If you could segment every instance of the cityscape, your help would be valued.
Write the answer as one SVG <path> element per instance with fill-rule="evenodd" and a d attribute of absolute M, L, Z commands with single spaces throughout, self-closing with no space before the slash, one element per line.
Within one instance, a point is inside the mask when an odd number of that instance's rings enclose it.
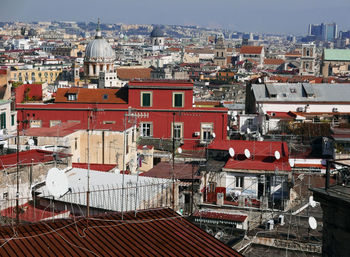
<path fill-rule="evenodd" d="M 153 3 L 155 7 L 120 3 L 119 16 L 111 13 L 116 3 L 104 6 L 105 13 L 88 6 L 65 5 L 66 14 L 56 2 L 52 3 L 52 18 L 46 10 L 47 3 L 35 0 L 43 6 L 25 4 L 15 12 L 13 4 L 5 3 L 0 22 L 0 256 L 311 256 L 350 256 L 350 224 L 348 220 L 350 213 L 350 26 L 342 16 L 348 5 L 337 0 L 333 9 L 329 7 L 329 16 L 300 17 L 295 23 L 288 19 L 291 14 L 276 11 L 274 25 L 269 26 L 271 17 L 259 22 L 262 9 L 268 17 L 271 12 L 258 3 L 250 10 L 239 0 L 234 13 L 244 9 L 246 20 L 238 12 L 236 20 L 228 18 L 228 10 L 213 9 L 217 18 L 206 16 L 211 6 L 204 0 L 202 12 L 186 16 L 188 11 L 181 1 L 183 10 L 175 20 L 169 4 Z M 276 3 L 276 8 L 289 8 L 292 13 L 296 7 Z M 139 10 L 144 6 L 149 15 L 143 16 Z M 317 7 L 320 16 L 325 10 Z M 310 9 L 306 5 L 300 14 Z M 181 7 L 174 6 L 174 14 Z M 69 18 L 73 11 L 77 18 Z"/>

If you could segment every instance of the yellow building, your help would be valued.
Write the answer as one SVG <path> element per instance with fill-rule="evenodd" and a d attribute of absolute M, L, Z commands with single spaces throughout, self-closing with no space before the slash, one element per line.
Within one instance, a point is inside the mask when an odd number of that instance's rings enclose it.
<path fill-rule="evenodd" d="M 37 82 L 42 82 L 42 83 L 46 82 L 50 84 L 54 83 L 58 78 L 62 70 L 41 70 L 30 69 L 26 70 L 21 70 L 9 71 L 10 75 L 10 76 L 9 80 L 12 81 L 17 82 L 22 81 L 20 82 L 28 81 L 32 81 L 32 83 Z"/>

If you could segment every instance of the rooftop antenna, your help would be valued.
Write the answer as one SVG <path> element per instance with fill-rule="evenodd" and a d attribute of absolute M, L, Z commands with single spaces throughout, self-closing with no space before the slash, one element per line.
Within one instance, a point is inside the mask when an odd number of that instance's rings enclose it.
<path fill-rule="evenodd" d="M 245 149 L 244 152 L 246 158 L 249 159 L 251 157 L 251 153 L 250 153 L 249 149 Z"/>
<path fill-rule="evenodd" d="M 98 18 L 98 22 L 96 30 L 96 34 L 95 39 L 101 39 L 102 37 L 100 26 L 100 18 Z"/>
<path fill-rule="evenodd" d="M 317 227 L 317 220 L 312 216 L 310 216 L 308 220 L 309 225 L 311 229 L 315 230 Z"/>
<path fill-rule="evenodd" d="M 229 155 L 232 157 L 234 157 L 235 153 L 234 149 L 231 147 L 229 149 Z"/>
<path fill-rule="evenodd" d="M 49 170 L 46 177 L 45 183 L 48 190 L 51 195 L 55 198 L 59 198 L 66 194 L 70 190 L 68 186 L 68 180 L 66 175 L 65 172 L 55 167 Z"/>
<path fill-rule="evenodd" d="M 278 160 L 279 160 L 281 156 L 279 151 L 275 151 L 274 155 L 277 161 Z"/>

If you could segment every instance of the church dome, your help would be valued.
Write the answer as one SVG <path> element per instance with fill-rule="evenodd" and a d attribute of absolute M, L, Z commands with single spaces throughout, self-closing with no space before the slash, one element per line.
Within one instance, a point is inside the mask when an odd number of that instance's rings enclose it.
<path fill-rule="evenodd" d="M 98 19 L 98 26 L 97 26 L 95 39 L 89 42 L 85 50 L 85 56 L 84 61 L 91 62 L 114 62 L 116 56 L 114 51 L 111 47 L 109 43 L 102 37 L 100 27 L 100 22 Z"/>
<path fill-rule="evenodd" d="M 160 27 L 156 26 L 152 31 L 150 35 L 152 37 L 164 37 L 164 33 L 162 29 Z"/>
<path fill-rule="evenodd" d="M 114 51 L 111 47 L 109 43 L 103 38 L 98 38 L 96 37 L 95 39 L 89 42 L 85 50 L 85 61 L 106 62 L 112 62 L 115 60 L 116 56 Z"/>

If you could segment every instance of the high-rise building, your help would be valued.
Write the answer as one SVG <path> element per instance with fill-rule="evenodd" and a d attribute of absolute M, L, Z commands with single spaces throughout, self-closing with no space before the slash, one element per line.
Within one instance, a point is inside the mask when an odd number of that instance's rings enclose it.
<path fill-rule="evenodd" d="M 324 24 L 326 23 L 323 23 L 319 24 L 309 24 L 308 33 L 309 36 L 315 36 L 315 39 L 320 41 L 324 41 L 328 42 L 333 41 L 337 38 L 338 33 L 337 32 L 337 25 L 336 23 L 332 23 Z"/>

